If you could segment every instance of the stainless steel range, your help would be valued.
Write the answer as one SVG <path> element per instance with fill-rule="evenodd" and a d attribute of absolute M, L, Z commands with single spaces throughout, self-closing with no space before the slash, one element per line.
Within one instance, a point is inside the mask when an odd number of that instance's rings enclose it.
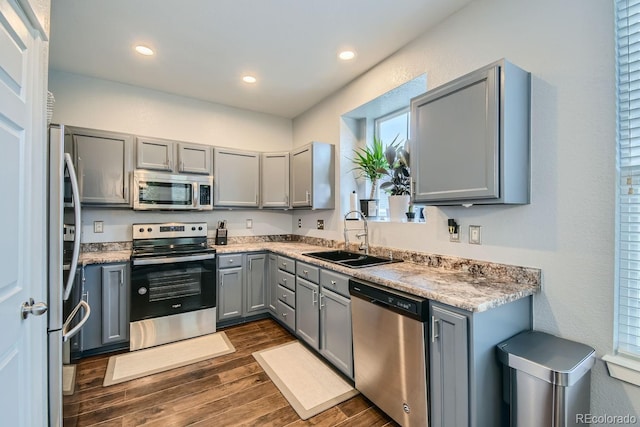
<path fill-rule="evenodd" d="M 130 350 L 136 350 L 216 332 L 216 251 L 207 246 L 207 223 L 153 223 L 153 224 L 133 224 L 133 248 L 131 273 L 130 328 Z"/>

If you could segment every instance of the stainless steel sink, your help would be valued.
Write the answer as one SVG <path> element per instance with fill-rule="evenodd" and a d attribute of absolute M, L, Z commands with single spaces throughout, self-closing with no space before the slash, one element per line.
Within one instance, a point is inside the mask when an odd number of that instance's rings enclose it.
<path fill-rule="evenodd" d="M 402 260 L 398 260 L 370 255 L 337 250 L 335 251 L 325 251 L 306 253 L 302 254 L 304 255 L 352 268 L 362 268 L 372 266 L 398 262 L 402 262 Z"/>

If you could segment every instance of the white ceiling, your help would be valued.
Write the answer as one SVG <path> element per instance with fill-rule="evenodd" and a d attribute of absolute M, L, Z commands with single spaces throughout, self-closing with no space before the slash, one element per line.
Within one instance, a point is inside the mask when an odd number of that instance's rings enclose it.
<path fill-rule="evenodd" d="M 191 0 L 185 1 L 149 0 L 56 0 L 52 2 L 50 56 L 50 68 L 149 88 L 203 100 L 290 118 L 295 117 L 373 66 L 472 0 Z M 337 52 L 346 47 L 355 48 L 358 57 L 348 62 L 337 60 Z M 132 51 L 135 44 L 147 44 L 157 52 L 153 57 L 144 57 Z M 247 73 L 259 78 L 256 84 L 248 85 L 240 80 Z"/>

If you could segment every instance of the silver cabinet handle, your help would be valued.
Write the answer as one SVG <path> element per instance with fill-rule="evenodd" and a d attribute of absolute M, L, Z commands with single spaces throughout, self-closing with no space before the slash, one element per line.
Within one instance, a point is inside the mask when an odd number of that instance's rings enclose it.
<path fill-rule="evenodd" d="M 436 339 L 439 338 L 439 334 L 437 330 L 438 329 L 439 321 L 441 321 L 434 316 L 432 316 L 432 322 L 431 328 L 432 326 L 431 333 L 431 342 L 435 344 Z"/>
<path fill-rule="evenodd" d="M 46 303 L 42 302 L 35 303 L 32 297 L 30 299 L 22 304 L 21 308 L 22 318 L 27 319 L 29 315 L 39 316 L 44 314 L 48 311 L 48 307 Z"/>

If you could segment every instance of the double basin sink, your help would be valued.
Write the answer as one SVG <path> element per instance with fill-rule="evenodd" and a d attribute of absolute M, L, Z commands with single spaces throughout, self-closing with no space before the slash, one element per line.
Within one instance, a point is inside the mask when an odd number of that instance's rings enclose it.
<path fill-rule="evenodd" d="M 336 250 L 334 251 L 325 251 L 305 253 L 303 255 L 352 268 L 361 268 L 397 262 L 402 262 L 402 260 L 398 260 L 370 255 L 345 251 Z"/>

